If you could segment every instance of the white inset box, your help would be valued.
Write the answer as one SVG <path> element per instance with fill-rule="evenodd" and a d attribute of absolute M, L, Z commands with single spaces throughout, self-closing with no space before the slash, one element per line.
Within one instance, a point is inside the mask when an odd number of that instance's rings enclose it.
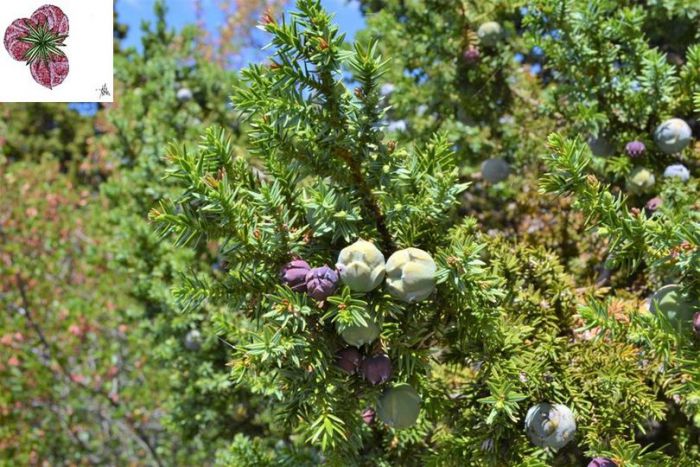
<path fill-rule="evenodd" d="M 0 1 L 0 36 L 3 40 L 0 50 L 0 102 L 113 102 L 113 0 L 50 0 Z"/>

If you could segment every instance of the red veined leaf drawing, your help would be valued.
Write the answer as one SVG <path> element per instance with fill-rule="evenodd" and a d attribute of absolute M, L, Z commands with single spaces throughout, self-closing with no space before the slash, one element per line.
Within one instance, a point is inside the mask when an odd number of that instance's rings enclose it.
<path fill-rule="evenodd" d="M 27 24 L 27 22 L 31 20 L 23 19 L 17 19 L 6 29 L 4 40 L 5 47 L 14 60 L 23 61 L 26 53 L 31 47 L 29 43 L 19 40 L 19 39 L 28 35 L 30 30 Z"/>
<path fill-rule="evenodd" d="M 5 48 L 14 60 L 27 62 L 30 69 L 31 75 L 36 82 L 50 89 L 60 85 L 67 77 L 69 70 L 69 63 L 68 58 L 62 49 L 69 32 L 69 19 L 59 7 L 52 5 L 44 5 L 36 10 L 29 18 L 20 18 L 12 22 L 5 32 L 4 39 Z"/>
<path fill-rule="evenodd" d="M 69 70 L 69 64 L 68 59 L 65 55 L 61 55 L 54 58 L 53 60 L 47 61 L 40 60 L 32 62 L 30 65 L 31 74 L 35 81 L 40 84 L 51 89 L 64 81 L 68 74 Z"/>
<path fill-rule="evenodd" d="M 48 29 L 57 34 L 67 35 L 69 31 L 69 19 L 59 7 L 52 5 L 44 5 L 38 9 L 32 14 L 31 19 L 32 20 L 39 24 L 46 24 Z"/>

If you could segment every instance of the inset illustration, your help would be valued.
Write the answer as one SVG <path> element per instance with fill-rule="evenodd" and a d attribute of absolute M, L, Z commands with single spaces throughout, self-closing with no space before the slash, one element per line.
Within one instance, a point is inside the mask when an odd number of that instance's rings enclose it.
<path fill-rule="evenodd" d="M 47 4 L 39 8 L 28 18 L 20 18 L 13 21 L 7 28 L 4 35 L 4 44 L 7 51 L 14 60 L 27 63 L 33 78 L 38 84 L 51 89 L 63 83 L 69 72 L 69 60 L 64 50 L 69 32 L 69 18 L 58 6 Z"/>

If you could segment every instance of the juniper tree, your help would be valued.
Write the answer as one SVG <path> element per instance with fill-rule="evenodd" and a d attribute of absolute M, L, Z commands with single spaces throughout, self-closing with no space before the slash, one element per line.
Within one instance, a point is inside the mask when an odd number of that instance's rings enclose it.
<path fill-rule="evenodd" d="M 649 200 L 658 201 L 650 187 L 683 180 L 693 168 L 692 145 L 679 154 L 666 154 L 656 147 L 653 131 L 674 115 L 686 120 L 690 127 L 673 120 L 687 134 L 697 121 L 692 111 L 693 96 L 697 94 L 697 63 L 692 24 L 698 10 L 691 6 L 680 8 L 674 3 L 656 3 L 645 8 L 629 6 L 615 2 L 537 2 L 524 8 L 516 2 L 399 2 L 387 1 L 379 3 L 365 2 L 376 13 L 368 15 L 368 29 L 361 36 L 382 38 L 382 50 L 393 57 L 389 75 L 398 85 L 388 100 L 392 105 L 391 114 L 407 117 L 408 126 L 402 137 L 423 139 L 425 131 L 440 125 L 454 142 L 467 142 L 473 164 L 487 158 L 506 159 L 510 164 L 508 183 L 481 183 L 481 176 L 489 179 L 488 172 L 507 174 L 497 166 L 477 174 L 469 164 L 462 169 L 465 175 L 473 174 L 474 187 L 463 195 L 465 211 L 477 217 L 485 226 L 518 235 L 525 242 L 553 247 L 574 274 L 605 282 L 610 272 L 601 265 L 607 256 L 605 242 L 595 235 L 582 235 L 586 218 L 568 206 L 569 200 L 533 196 L 542 167 L 537 161 L 546 157 L 544 149 L 547 131 L 559 125 L 591 137 L 590 144 L 606 142 L 595 137 L 599 128 L 604 129 L 616 150 L 612 157 L 593 159 L 597 174 L 634 194 L 632 201 L 639 209 Z M 459 49 L 469 42 L 481 47 L 476 26 L 497 20 L 505 33 L 497 45 L 487 47 L 478 62 L 466 65 Z M 490 132 L 475 133 L 476 129 L 488 126 L 478 120 L 464 126 L 454 109 L 464 113 L 464 106 L 454 104 L 475 95 L 482 100 L 466 109 L 488 107 L 492 121 L 501 116 Z M 500 75 L 512 99 L 501 102 L 485 96 L 487 91 L 460 83 L 481 76 L 494 85 Z M 540 64 L 543 70 L 532 81 L 513 60 Z M 426 103 L 440 109 L 438 113 L 422 112 Z M 420 72 L 431 79 L 413 79 L 418 63 Z M 626 145 L 638 148 L 629 154 Z M 465 147 L 458 143 L 456 150 L 460 153 Z"/>
<path fill-rule="evenodd" d="M 609 267 L 621 267 L 621 277 L 614 289 L 588 297 L 580 312 L 586 328 L 598 335 L 596 339 L 607 343 L 612 341 L 634 345 L 647 384 L 664 397 L 668 407 L 667 415 L 653 421 L 666 427 L 665 442 L 671 443 L 672 450 L 690 456 L 697 456 L 697 452 L 687 445 L 697 439 L 700 422 L 700 389 L 694 377 L 698 370 L 698 352 L 697 335 L 700 330 L 695 313 L 700 311 L 698 272 L 700 268 L 700 226 L 697 205 L 697 183 L 693 182 L 690 193 L 675 186 L 667 186 L 662 195 L 665 200 L 664 207 L 653 212 L 629 206 L 628 199 L 620 193 L 615 194 L 592 173 L 592 156 L 581 140 L 567 140 L 557 134 L 550 136 L 551 157 L 547 160 L 550 171 L 543 179 L 543 190 L 562 196 L 573 196 L 575 208 L 581 210 L 589 220 L 589 228 L 609 241 Z"/>
<path fill-rule="evenodd" d="M 406 2 L 390 0 L 367 18 L 368 28 L 360 33 L 361 40 L 373 39 L 378 41 L 383 53 L 391 55 L 383 88 L 384 99 L 392 105 L 386 117 L 393 123 L 387 128 L 400 139 L 404 133 L 408 138 L 423 138 L 437 131 L 443 131 L 455 145 L 454 149 L 461 161 L 478 167 L 482 161 L 491 157 L 505 158 L 511 163 L 522 157 L 517 148 L 528 139 L 526 133 L 517 131 L 519 122 L 529 119 L 529 132 L 536 131 L 531 114 L 538 109 L 522 104 L 532 102 L 538 91 L 535 79 L 520 71 L 515 55 L 524 45 L 518 30 L 522 17 L 517 8 L 518 2 L 474 2 L 450 0 L 438 0 Z"/>
<path fill-rule="evenodd" d="M 604 283 L 609 283 L 612 271 L 621 266 L 621 275 L 613 277 L 613 285 L 653 290 L 665 283 L 682 279 L 690 290 L 697 289 L 696 262 L 671 264 L 665 254 L 685 256 L 697 248 L 697 147 L 692 138 L 697 131 L 700 55 L 696 30 L 691 27 L 700 10 L 694 5 L 679 9 L 672 3 L 651 5 L 647 8 L 604 1 L 590 2 L 555 2 L 541 1 L 531 7 L 526 22 L 531 41 L 542 46 L 547 57 L 544 73 L 551 74 L 553 85 L 545 89 L 544 100 L 550 110 L 559 109 L 567 124 L 567 134 L 587 141 L 592 157 L 580 153 L 580 148 L 557 137 L 557 157 L 545 157 L 548 168 L 555 170 L 545 178 L 544 190 L 573 196 L 576 209 L 590 219 L 602 224 L 589 235 L 599 246 L 592 256 L 606 264 Z"/>
<path fill-rule="evenodd" d="M 573 209 L 586 216 L 587 236 L 599 245 L 596 261 L 605 261 L 603 285 L 611 285 L 586 298 L 579 311 L 585 329 L 607 343 L 613 341 L 635 346 L 646 383 L 666 402 L 666 414 L 647 423 L 656 427 L 649 436 L 639 436 L 640 441 L 658 446 L 668 443 L 664 451 L 679 457 L 674 463 L 693 463 L 698 430 L 697 344 L 692 320 L 698 307 L 698 222 L 697 147 L 692 141 L 698 115 L 697 99 L 700 88 L 697 31 L 691 27 L 699 11 L 693 6 L 678 8 L 673 3 L 649 5 L 645 8 L 611 2 L 542 2 L 532 6 L 527 21 L 532 40 L 542 46 L 548 58 L 544 73 L 550 73 L 556 85 L 545 91 L 547 107 L 560 109 L 567 122 L 569 138 L 556 134 L 549 138 L 550 154 L 544 158 L 548 171 L 542 182 L 542 190 L 571 200 Z"/>
<path fill-rule="evenodd" d="M 462 194 L 462 211 L 477 218 L 485 229 L 498 229 L 532 244 L 546 244 L 568 260 L 577 258 L 577 251 L 571 247 L 581 241 L 578 234 L 583 220 L 574 215 L 565 215 L 559 204 L 535 195 L 540 166 L 539 157 L 545 154 L 542 142 L 557 123 L 541 102 L 542 86 L 536 72 L 543 59 L 541 48 L 531 48 L 523 37 L 523 10 L 519 2 L 470 2 L 441 0 L 408 2 L 388 1 L 367 18 L 368 27 L 359 34 L 360 40 L 378 39 L 383 54 L 393 57 L 384 78 L 392 84 L 382 89 L 394 91 L 383 97 L 391 107 L 386 120 L 394 122 L 387 130 L 392 137 L 402 141 L 426 140 L 433 131 L 442 131 L 451 142 L 460 162 L 460 181 L 473 181 L 472 189 Z M 478 31 L 496 27 L 494 21 L 502 31 L 489 39 Z M 404 131 L 393 131 L 397 121 L 406 123 Z"/>
<path fill-rule="evenodd" d="M 233 97 L 235 109 L 247 121 L 250 158 L 234 146 L 225 131 L 210 129 L 203 135 L 198 149 L 176 145 L 168 151 L 171 178 L 182 185 L 182 192 L 150 212 L 162 235 L 172 237 L 178 246 L 215 242 L 226 265 L 222 274 L 189 273 L 175 293 L 184 309 L 197 309 L 208 302 L 220 334 L 236 338 L 231 347 L 232 378 L 273 402 L 277 418 L 295 433 L 273 452 L 263 439 L 239 436 L 219 460 L 244 463 L 315 462 L 305 446 L 315 447 L 330 464 L 443 465 L 471 463 L 539 465 L 569 465 L 600 454 L 631 465 L 697 461 L 697 452 L 677 442 L 675 452 L 648 451 L 635 442 L 635 430 L 664 416 L 667 406 L 650 381 L 651 369 L 641 369 L 634 341 L 591 339 L 574 329 L 582 324 L 576 310 L 582 298 L 558 258 L 541 246 L 515 245 L 510 237 L 482 234 L 475 218 L 456 215 L 461 195 L 470 185 L 460 182 L 458 161 L 444 133 L 423 141 L 393 141 L 386 138 L 382 125 L 388 109 L 379 94 L 388 65 L 375 42 L 345 47 L 344 38 L 317 0 L 300 0 L 294 13 L 278 20 L 268 18 L 262 26 L 271 36 L 272 57 L 269 65 L 252 65 L 241 73 L 245 85 L 237 87 Z"/>
<path fill-rule="evenodd" d="M 155 2 L 155 23 L 142 25 L 142 51 L 128 49 L 115 56 L 117 102 L 107 113 L 110 125 L 101 143 L 117 166 L 117 173 L 100 188 L 109 201 L 108 229 L 114 268 L 126 270 L 133 281 L 130 294 L 134 301 L 128 312 L 130 318 L 139 324 L 139 336 L 150 347 L 152 362 L 168 370 L 169 377 L 160 389 L 163 394 L 164 424 L 173 438 L 181 441 L 170 457 L 175 463 L 206 462 L 220 445 L 238 431 L 266 432 L 267 428 L 262 411 L 241 386 L 235 390 L 227 377 L 226 362 L 227 346 L 218 339 L 203 308 L 186 315 L 177 313 L 177 307 L 170 289 L 184 271 L 218 270 L 222 265 L 209 245 L 201 244 L 194 248 L 176 248 L 160 241 L 148 224 L 146 214 L 163 196 L 173 190 L 173 184 L 159 182 L 166 172 L 160 152 L 172 139 L 191 139 L 209 125 L 227 127 L 235 134 L 239 132 L 239 122 L 227 109 L 226 96 L 235 74 L 197 56 L 197 39 L 202 32 L 191 26 L 176 32 L 166 21 L 166 6 L 164 2 Z"/>
<path fill-rule="evenodd" d="M 547 58 L 543 73 L 551 75 L 554 85 L 546 88 L 544 100 L 549 111 L 561 113 L 572 133 L 586 139 L 596 157 L 593 161 L 596 171 L 637 197 L 633 200 L 641 207 L 651 196 L 655 183 L 663 179 L 664 168 L 675 163 L 695 165 L 694 148 L 689 142 L 693 131 L 697 132 L 697 100 L 700 95 L 700 50 L 697 43 L 697 28 L 693 28 L 700 10 L 696 4 L 681 8 L 671 2 L 644 7 L 609 1 L 586 2 L 582 1 L 555 2 L 541 1 L 532 5 L 526 18 L 526 25 L 530 41 L 542 47 Z M 641 167 L 650 172 L 640 174 Z"/>

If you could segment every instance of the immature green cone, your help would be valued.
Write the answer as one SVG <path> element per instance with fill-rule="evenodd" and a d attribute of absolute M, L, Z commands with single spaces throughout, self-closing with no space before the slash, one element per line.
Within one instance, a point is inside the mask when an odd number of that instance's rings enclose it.
<path fill-rule="evenodd" d="M 630 174 L 627 181 L 627 189 L 631 192 L 637 194 L 648 192 L 655 184 L 655 177 L 653 173 L 647 169 L 642 167 L 636 167 Z"/>
<path fill-rule="evenodd" d="M 185 347 L 189 350 L 195 351 L 200 349 L 202 344 L 202 338 L 201 334 L 198 330 L 194 329 L 188 332 L 185 337 L 184 342 Z"/>
<path fill-rule="evenodd" d="M 681 287 L 677 284 L 669 284 L 658 289 L 651 298 L 650 309 L 653 313 L 662 313 L 670 323 L 673 326 L 678 329 L 691 326 L 694 312 L 700 310 L 700 304 L 692 302 L 688 297 L 681 295 Z"/>
<path fill-rule="evenodd" d="M 663 176 L 666 178 L 675 178 L 683 182 L 688 182 L 690 178 L 690 171 L 685 165 L 681 164 L 672 164 L 667 167 L 664 171 Z"/>
<path fill-rule="evenodd" d="M 188 88 L 182 88 L 177 91 L 177 95 L 176 96 L 179 102 L 185 102 L 189 101 L 193 99 L 193 95 L 192 91 Z"/>
<path fill-rule="evenodd" d="M 510 172 L 510 166 L 503 158 L 492 158 L 484 161 L 481 166 L 482 177 L 487 181 L 491 183 L 497 183 L 506 179 Z"/>
<path fill-rule="evenodd" d="M 420 410 L 421 399 L 414 389 L 409 384 L 400 384 L 384 391 L 377 405 L 377 414 L 382 421 L 388 425 L 396 429 L 402 429 L 411 427 L 416 423 Z"/>
<path fill-rule="evenodd" d="M 525 421 L 526 432 L 531 441 L 536 445 L 540 447 L 547 447 L 557 450 L 562 448 L 574 437 L 576 430 L 576 424 L 574 416 L 570 409 L 564 405 L 558 404 L 540 403 L 530 408 L 527 413 Z"/>
<path fill-rule="evenodd" d="M 385 260 L 384 256 L 378 248 L 373 244 L 367 241 L 361 239 L 340 251 L 336 268 L 339 272 L 341 280 L 353 291 L 362 292 L 368 292 L 374 289 L 381 284 L 385 276 Z"/>
<path fill-rule="evenodd" d="M 359 348 L 363 345 L 370 344 L 376 340 L 379 336 L 380 330 L 376 323 L 372 321 L 368 321 L 366 326 L 351 326 L 345 329 L 341 334 L 341 336 L 348 344 Z"/>
<path fill-rule="evenodd" d="M 690 127 L 684 120 L 677 118 L 672 118 L 662 123 L 655 129 L 654 136 L 654 140 L 658 148 L 666 154 L 671 154 L 680 152 L 688 146 L 692 139 L 692 131 Z"/>
<path fill-rule="evenodd" d="M 414 248 L 409 248 L 395 252 L 386 263 L 387 284 L 390 294 L 396 298 L 405 302 L 414 303 L 425 299 L 434 291 L 435 287 L 436 264 L 430 254 L 420 249 Z"/>
<path fill-rule="evenodd" d="M 478 29 L 477 34 L 481 43 L 486 46 L 495 46 L 501 39 L 503 35 L 503 30 L 499 23 L 494 21 L 490 21 L 482 24 Z"/>

